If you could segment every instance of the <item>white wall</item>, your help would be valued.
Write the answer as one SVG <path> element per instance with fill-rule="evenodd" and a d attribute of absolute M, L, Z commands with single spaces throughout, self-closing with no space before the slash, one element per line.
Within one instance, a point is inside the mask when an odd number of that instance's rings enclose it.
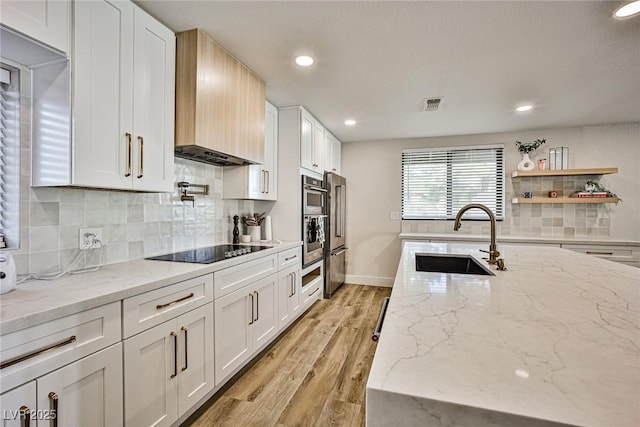
<path fill-rule="evenodd" d="M 388 284 L 393 282 L 400 254 L 400 242 L 397 237 L 401 230 L 442 233 L 453 232 L 450 221 L 402 221 L 390 219 L 390 211 L 401 211 L 401 152 L 403 148 L 464 146 L 503 143 L 505 147 L 506 181 L 506 219 L 498 225 L 498 235 L 511 235 L 537 237 L 575 237 L 640 241 L 640 127 L 640 123 L 529 131 L 508 133 L 342 143 L 342 170 L 348 184 L 347 214 L 348 238 L 347 280 L 353 283 Z M 540 137 L 548 142 L 533 155 L 533 159 L 548 157 L 548 148 L 564 146 L 569 148 L 569 168 L 619 167 L 619 174 L 604 176 L 600 182 L 623 199 L 618 205 L 558 206 L 563 210 L 564 226 L 546 228 L 540 227 L 541 217 L 531 205 L 511 205 L 510 200 L 514 191 L 510 175 L 521 158 L 514 145 L 515 141 L 531 142 Z M 488 234 L 488 225 L 481 223 L 475 223 L 464 228 L 464 233 Z M 580 227 L 577 223 L 585 209 L 592 218 L 592 222 L 587 218 L 586 226 Z M 577 178 L 570 185 L 583 185 Z M 525 184 L 521 181 L 517 189 L 523 188 Z M 551 205 L 543 205 L 544 209 L 551 209 Z"/>

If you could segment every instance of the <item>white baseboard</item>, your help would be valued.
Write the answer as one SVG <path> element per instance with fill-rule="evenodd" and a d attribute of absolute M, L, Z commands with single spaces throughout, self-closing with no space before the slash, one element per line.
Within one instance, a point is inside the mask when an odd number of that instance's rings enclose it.
<path fill-rule="evenodd" d="M 355 284 L 375 286 L 392 287 L 394 282 L 394 278 L 380 277 L 367 276 L 353 275 L 346 275 L 345 279 L 345 283 L 351 284 Z"/>

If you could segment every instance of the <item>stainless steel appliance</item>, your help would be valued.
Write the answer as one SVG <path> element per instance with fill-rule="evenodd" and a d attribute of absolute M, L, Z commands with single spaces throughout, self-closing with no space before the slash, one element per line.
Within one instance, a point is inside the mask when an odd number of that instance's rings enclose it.
<path fill-rule="evenodd" d="M 327 189 L 327 205 L 328 219 L 326 228 L 327 240 L 325 247 L 325 279 L 324 296 L 329 297 L 344 283 L 346 270 L 346 251 L 345 240 L 346 232 L 345 228 L 346 220 L 346 179 L 339 175 L 327 172 L 325 175 L 325 185 Z"/>
<path fill-rule="evenodd" d="M 302 223 L 303 257 L 303 267 L 309 266 L 315 262 L 322 260 L 324 256 L 325 226 L 326 214 L 325 207 L 326 191 L 322 181 L 306 176 L 302 176 L 302 196 L 303 206 L 302 210 L 303 214 Z"/>

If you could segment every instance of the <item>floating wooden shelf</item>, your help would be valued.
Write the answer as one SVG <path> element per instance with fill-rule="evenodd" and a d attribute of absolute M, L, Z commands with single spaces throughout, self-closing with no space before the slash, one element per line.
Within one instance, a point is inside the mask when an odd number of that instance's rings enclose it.
<path fill-rule="evenodd" d="M 618 167 L 613 167 L 611 168 L 594 168 L 572 169 L 548 170 L 541 170 L 523 171 L 517 170 L 512 173 L 512 177 L 530 177 L 553 176 L 563 176 L 586 175 L 596 175 L 613 174 L 618 173 Z"/>
<path fill-rule="evenodd" d="M 587 204 L 618 203 L 620 199 L 617 197 L 595 198 L 594 197 L 588 198 L 578 198 L 560 197 L 556 198 L 538 197 L 531 198 L 512 198 L 512 204 Z"/>

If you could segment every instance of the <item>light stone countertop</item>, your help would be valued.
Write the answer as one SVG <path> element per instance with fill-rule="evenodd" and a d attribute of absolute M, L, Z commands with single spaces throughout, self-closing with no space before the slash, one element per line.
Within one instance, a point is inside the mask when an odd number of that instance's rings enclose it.
<path fill-rule="evenodd" d="M 66 276 L 52 281 L 28 281 L 18 285 L 13 291 L 0 296 L 0 336 L 9 333 L 68 315 L 76 313 L 185 280 L 300 246 L 303 242 L 284 242 L 280 244 L 259 243 L 272 248 L 209 264 L 202 264 L 149 260 L 140 260 L 108 265 L 94 272 Z"/>
<path fill-rule="evenodd" d="M 486 276 L 415 272 L 415 253 L 441 253 L 470 254 L 483 263 L 478 249 L 486 249 L 484 244 L 405 242 L 389 305 L 367 384 L 367 426 L 546 426 L 562 424 L 611 427 L 640 425 L 640 271 L 636 268 L 554 247 L 505 245 L 500 247 L 508 271 L 494 271 L 495 276 Z"/>
<path fill-rule="evenodd" d="M 556 237 L 538 237 L 520 236 L 498 235 L 497 242 L 510 243 L 537 244 L 572 244 L 587 245 L 610 246 L 636 246 L 640 247 L 639 241 L 604 238 L 594 238 L 576 237 L 572 238 Z M 450 233 L 425 233 L 403 232 L 398 235 L 401 240 L 426 240 L 449 241 L 455 242 L 459 241 L 464 242 L 489 242 L 489 238 L 488 234 L 484 234 L 480 235 L 476 234 Z"/>

